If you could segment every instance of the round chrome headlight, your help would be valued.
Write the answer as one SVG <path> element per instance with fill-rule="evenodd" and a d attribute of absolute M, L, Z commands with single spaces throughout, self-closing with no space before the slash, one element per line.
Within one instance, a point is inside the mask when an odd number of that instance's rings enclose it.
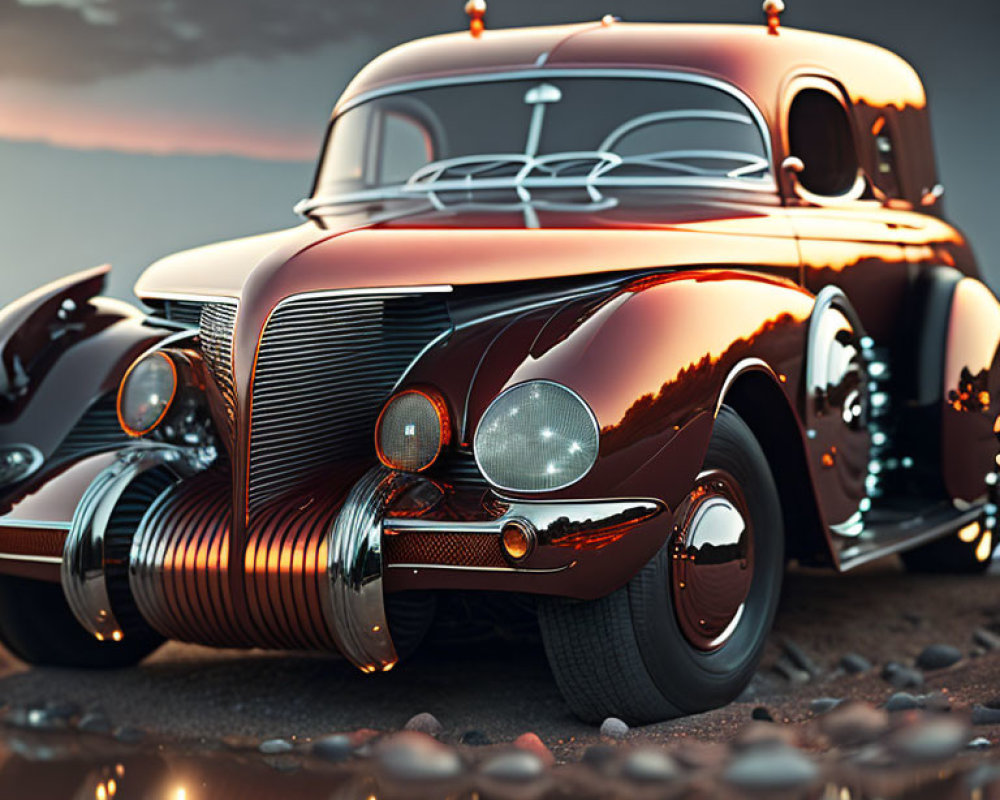
<path fill-rule="evenodd" d="M 118 418 L 123 429 L 129 436 L 138 437 L 150 433 L 163 421 L 176 395 L 178 383 L 176 366 L 169 356 L 161 352 L 155 352 L 141 358 L 132 365 L 126 373 L 119 388 L 117 403 Z"/>
<path fill-rule="evenodd" d="M 399 471 L 420 472 L 432 465 L 450 438 L 450 426 L 447 404 L 436 392 L 408 389 L 393 396 L 383 409 L 376 426 L 376 448 L 379 458 L 385 466 Z"/>
<path fill-rule="evenodd" d="M 477 463 L 485 478 L 497 488 L 518 492 L 554 491 L 568 486 L 582 479 L 594 465 L 598 454 L 599 432 L 595 415 L 582 399 L 566 387 L 547 381 L 532 381 L 512 387 L 499 395 L 485 412 L 475 434 L 474 451 Z"/>

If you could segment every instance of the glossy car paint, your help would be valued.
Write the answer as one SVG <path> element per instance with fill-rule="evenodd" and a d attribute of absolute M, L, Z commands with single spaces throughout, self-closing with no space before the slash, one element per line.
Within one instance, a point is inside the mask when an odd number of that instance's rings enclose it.
<path fill-rule="evenodd" d="M 479 418 L 500 390 L 536 378 L 564 383 L 589 403 L 601 428 L 601 453 L 593 471 L 573 486 L 545 495 L 498 497 L 484 488 L 454 485 L 430 471 L 420 484 L 437 499 L 426 505 L 402 495 L 389 504 L 384 545 L 386 589 L 489 589 L 595 598 L 621 587 L 664 544 L 700 470 L 718 407 L 751 376 L 773 387 L 767 398 L 794 422 L 788 445 L 805 466 L 817 520 L 835 565 L 848 542 L 839 531 L 862 496 L 867 439 L 830 416 L 820 420 L 806 380 L 816 296 L 832 285 L 846 294 L 851 336 L 894 348 L 912 332 L 901 330 L 914 274 L 941 264 L 961 271 L 946 338 L 940 472 L 950 498 L 977 500 L 995 467 L 1000 306 L 982 283 L 962 234 L 942 220 L 924 91 L 914 71 L 897 57 L 871 45 L 787 29 L 772 37 L 764 27 L 592 24 L 436 37 L 392 50 L 364 69 L 339 101 L 335 114 L 368 97 L 422 82 L 485 80 L 567 70 L 627 70 L 650 78 L 664 71 L 726 82 L 745 95 L 770 131 L 776 193 L 658 190 L 655 203 L 572 213 L 539 210 L 535 228 L 520 213 L 431 211 L 417 202 L 396 212 L 330 211 L 296 228 L 178 254 L 150 267 L 135 287 L 140 299 L 238 300 L 233 351 L 236 421 L 227 420 L 219 387 L 207 381 L 207 398 L 227 453 L 229 469 L 213 469 L 175 487 L 147 517 L 130 583 L 142 615 L 167 636 L 217 644 L 331 648 L 334 644 L 322 616 L 320 593 L 328 565 L 327 536 L 347 491 L 369 464 L 344 465 L 274 502 L 251 521 L 247 493 L 254 374 L 263 331 L 276 306 L 287 298 L 315 292 L 360 292 L 383 289 L 447 289 L 455 328 L 411 367 L 400 387 L 427 386 L 440 391 L 453 417 L 457 447 L 467 453 Z M 780 168 L 789 151 L 785 118 L 797 86 L 819 79 L 829 81 L 850 110 L 855 143 L 871 190 L 856 201 L 816 203 L 802 195 L 792 174 Z M 117 316 L 105 331 L 96 321 L 74 348 L 100 379 L 79 389 L 65 405 L 74 414 L 117 381 L 132 359 L 165 332 L 142 327 L 138 313 L 99 301 L 94 319 Z M 587 521 L 561 533 L 548 529 L 524 561 L 511 566 L 486 530 L 515 503 L 563 502 Z M 2 432 L 5 442 L 50 420 L 59 392 L 38 387 Z M 600 518 L 578 504 L 614 498 L 655 505 L 656 513 Z M 897 192 L 878 171 L 875 132 L 889 131 L 897 144 Z M 68 476 L 32 490 L 59 496 L 58 519 L 65 516 L 73 494 Z M 412 525 L 458 520 L 469 526 L 432 537 Z M 10 314 L 0 321 L 0 339 L 7 342 L 23 326 L 22 316 Z M 66 366 L 45 383 L 66 387 L 81 376 Z M 100 275 L 83 279 L 86 295 Z"/>

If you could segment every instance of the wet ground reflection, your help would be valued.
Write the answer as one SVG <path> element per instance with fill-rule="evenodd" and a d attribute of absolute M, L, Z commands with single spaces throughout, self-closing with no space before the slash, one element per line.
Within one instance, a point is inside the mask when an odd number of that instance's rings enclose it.
<path fill-rule="evenodd" d="M 299 800 L 412 800 L 419 798 L 560 800 L 564 798 L 683 798 L 693 800 L 775 797 L 784 800 L 871 800 L 886 798 L 911 800 L 1000 800 L 1000 763 L 969 757 L 945 767 L 875 770 L 829 764 L 808 788 L 773 792 L 742 792 L 724 782 L 716 769 L 695 770 L 669 781 L 629 780 L 619 770 L 627 747 L 601 764 L 581 762 L 556 766 L 529 780 L 499 780 L 489 775 L 489 754 L 462 754 L 464 771 L 448 781 L 416 780 L 387 774 L 374 758 L 357 757 L 336 766 L 310 756 L 307 750 L 279 756 L 265 756 L 253 751 L 234 752 L 221 748 L 212 752 L 154 745 L 124 746 L 101 737 L 63 733 L 37 734 L 6 729 L 0 742 L 0 797 L 88 800 L 245 800 L 255 798 L 295 798 Z"/>

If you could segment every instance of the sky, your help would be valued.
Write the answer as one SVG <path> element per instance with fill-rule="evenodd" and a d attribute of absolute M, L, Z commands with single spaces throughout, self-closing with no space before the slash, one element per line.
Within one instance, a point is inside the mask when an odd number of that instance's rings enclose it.
<path fill-rule="evenodd" d="M 356 70 L 386 48 L 411 38 L 464 28 L 463 0 L 183 0 L 0 0 L 0 276 L 0 303 L 63 274 L 108 261 L 113 264 L 112 293 L 127 298 L 139 272 L 157 258 L 179 249 L 296 224 L 291 206 L 308 192 L 330 108 Z M 995 142 L 1000 126 L 1000 51 L 993 42 L 1000 27 L 1000 3 L 989 0 L 821 0 L 788 0 L 784 24 L 859 37 L 894 49 L 915 65 L 927 84 L 949 215 L 967 232 L 986 268 L 1000 281 L 1000 227 L 990 190 L 1000 169 L 1000 153 Z M 609 11 L 629 21 L 759 22 L 762 17 L 758 0 L 490 0 L 487 23 L 499 27 L 597 19 Z"/>

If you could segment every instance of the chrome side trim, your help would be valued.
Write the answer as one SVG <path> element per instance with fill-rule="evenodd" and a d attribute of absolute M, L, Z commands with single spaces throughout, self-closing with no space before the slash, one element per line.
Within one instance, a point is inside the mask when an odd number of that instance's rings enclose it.
<path fill-rule="evenodd" d="M 179 478 L 195 473 L 197 467 L 185 452 L 177 448 L 158 445 L 133 445 L 119 452 L 118 459 L 95 478 L 85 492 L 78 505 L 67 537 L 62 558 L 61 581 L 66 599 L 74 615 L 83 627 L 100 640 L 121 638 L 121 629 L 112 611 L 105 578 L 105 537 L 118 503 L 131 483 L 142 474 L 157 467 L 169 467 Z"/>
<path fill-rule="evenodd" d="M 38 530 L 58 530 L 69 531 L 72 527 L 72 522 L 64 522 L 42 521 L 0 518 L 0 529 L 7 528 L 18 528 Z"/>
<path fill-rule="evenodd" d="M 586 501 L 505 501 L 507 506 L 503 514 L 493 519 L 468 521 L 438 520 L 416 517 L 399 517 L 387 516 L 383 524 L 384 528 L 395 533 L 452 533 L 500 535 L 506 525 L 514 521 L 525 523 L 536 532 L 540 544 L 546 544 L 569 528 L 580 533 L 603 530 L 623 521 L 641 522 L 665 510 L 661 502 L 649 499 L 614 499 Z M 514 569 L 518 572 L 530 572 L 534 570 Z"/>
<path fill-rule="evenodd" d="M 741 360 L 730 370 L 725 379 L 715 406 L 713 415 L 717 417 L 725 400 L 727 394 L 735 380 L 743 374 L 750 371 L 760 371 L 770 375 L 773 379 L 778 380 L 777 376 L 772 367 L 760 358 L 750 357 Z"/>
<path fill-rule="evenodd" d="M 419 480 L 416 476 L 391 471 L 379 466 L 368 471 L 351 489 L 328 535 L 328 591 L 323 593 L 323 612 L 334 640 L 343 655 L 363 672 L 389 671 L 398 660 L 389 629 L 385 609 L 382 584 L 383 565 L 381 544 L 383 519 L 390 497 L 408 485 Z"/>
<path fill-rule="evenodd" d="M 238 304 L 238 298 L 230 296 L 176 292 L 164 291 L 166 292 L 147 292 L 138 297 L 141 300 L 145 299 L 162 300 L 223 303 L 234 304 Z"/>
<path fill-rule="evenodd" d="M 531 569 L 507 567 L 464 566 L 443 564 L 407 563 L 389 565 L 389 569 L 409 569 L 415 572 L 425 570 L 471 572 L 509 574 L 554 574 L 563 572 L 575 566 L 577 562 L 573 561 L 568 564 L 553 568 L 539 569 Z"/>
<path fill-rule="evenodd" d="M 39 556 L 15 554 L 0 553 L 0 560 L 59 565 L 63 564 L 63 558 L 56 556 Z"/>

